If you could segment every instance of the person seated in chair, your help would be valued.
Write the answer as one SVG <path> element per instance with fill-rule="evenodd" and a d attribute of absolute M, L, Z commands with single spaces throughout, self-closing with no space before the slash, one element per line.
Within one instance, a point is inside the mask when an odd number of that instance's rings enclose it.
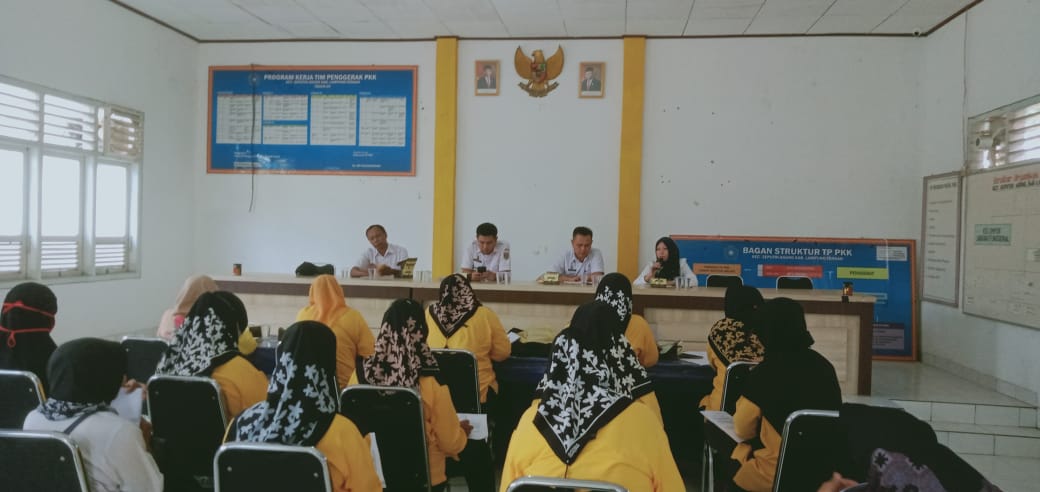
<path fill-rule="evenodd" d="M 374 352 L 374 339 L 366 321 L 358 310 L 350 308 L 346 303 L 343 289 L 334 275 L 319 275 L 313 282 L 309 291 L 309 305 L 298 312 L 297 321 L 311 320 L 320 322 L 332 330 L 336 337 L 337 380 L 341 391 L 349 384 L 354 375 L 357 358 L 371 356 Z"/>
<path fill-rule="evenodd" d="M 467 445 L 467 436 L 472 428 L 467 421 L 459 421 L 448 387 L 439 383 L 435 377 L 440 372 L 437 363 L 426 342 L 428 332 L 422 307 L 419 302 L 409 299 L 401 299 L 392 303 L 384 315 L 383 322 L 375 344 L 375 354 L 363 360 L 362 369 L 358 371 L 359 382 L 372 385 L 405 387 L 416 390 L 421 396 L 427 438 L 430 479 L 434 492 L 444 490 L 446 483 L 445 462 L 446 456 L 456 457 Z M 469 490 L 480 490 L 471 485 Z"/>
<path fill-rule="evenodd" d="M 239 349 L 239 339 L 243 331 L 248 332 L 245 325 L 244 312 L 238 310 L 235 302 L 229 301 L 233 294 L 209 292 L 202 294 L 192 307 L 185 319 L 182 328 L 176 331 L 174 337 L 158 365 L 155 374 L 163 375 L 211 377 L 219 384 L 229 419 L 236 416 L 244 409 L 264 399 L 268 383 L 265 375 L 244 358 Z"/>
<path fill-rule="evenodd" d="M 762 295 L 756 288 L 747 286 L 732 286 L 727 288 L 724 302 L 725 318 L 718 320 L 709 331 L 707 355 L 710 365 L 715 371 L 712 392 L 704 397 L 700 403 L 702 408 L 715 411 L 722 410 L 722 400 L 727 368 L 730 364 L 740 361 L 760 362 L 763 356 L 764 349 L 756 334 L 745 324 L 764 301 Z"/>
<path fill-rule="evenodd" d="M 38 408 L 29 413 L 23 425 L 23 430 L 52 431 L 67 433 L 76 444 L 82 456 L 85 470 L 92 491 L 157 491 L 163 489 L 163 477 L 147 448 L 139 425 L 118 415 L 108 404 L 116 397 L 125 380 L 127 369 L 127 355 L 119 343 L 95 338 L 83 338 L 68 342 L 57 348 L 49 359 L 47 370 L 49 376 L 48 399 Z"/>
<path fill-rule="evenodd" d="M 225 440 L 270 443 L 297 446 L 312 446 L 325 455 L 334 492 L 380 492 L 382 488 L 367 444 L 354 423 L 339 413 L 340 408 L 337 382 L 336 337 L 329 328 L 317 321 L 302 321 L 289 326 L 277 351 L 276 364 L 265 400 L 246 409 L 229 426 Z"/>
<path fill-rule="evenodd" d="M 736 446 L 731 456 L 739 467 L 732 480 L 738 490 L 754 492 L 767 492 L 772 490 L 782 442 L 782 433 L 786 419 L 791 413 L 802 409 L 837 410 L 842 403 L 841 392 L 834 368 L 824 357 L 810 348 L 814 341 L 807 328 L 802 307 L 796 301 L 786 298 L 776 298 L 764 303 L 752 318 L 752 327 L 764 347 L 764 359 L 747 377 L 742 395 L 738 400 L 733 418 L 735 434 L 744 441 Z"/>
<path fill-rule="evenodd" d="M 528 475 L 598 480 L 619 484 L 632 491 L 683 491 L 685 487 L 669 449 L 667 436 L 653 411 L 636 398 L 649 390 L 649 379 L 634 385 L 636 368 L 642 369 L 624 338 L 615 310 L 601 300 L 581 305 L 575 312 L 569 325 L 554 340 L 549 368 L 536 389 L 536 400 L 523 415 L 511 439 L 503 470 L 500 490 L 505 491 L 513 480 Z M 627 354 L 625 364 L 619 364 L 616 358 L 619 353 Z"/>
<path fill-rule="evenodd" d="M 659 350 L 648 322 L 640 315 L 633 313 L 632 285 L 628 278 L 622 274 L 616 272 L 607 275 L 602 279 L 597 287 L 595 299 L 608 303 L 615 309 L 621 321 L 625 336 L 639 360 L 640 364 L 648 368 L 653 366 L 658 362 Z"/>
<path fill-rule="evenodd" d="M 0 369 L 28 371 L 36 375 L 45 389 L 48 388 L 47 366 L 49 359 L 57 347 L 50 334 L 54 326 L 57 309 L 56 296 L 48 286 L 33 282 L 26 282 L 14 286 L 7 294 L 0 310 Z"/>

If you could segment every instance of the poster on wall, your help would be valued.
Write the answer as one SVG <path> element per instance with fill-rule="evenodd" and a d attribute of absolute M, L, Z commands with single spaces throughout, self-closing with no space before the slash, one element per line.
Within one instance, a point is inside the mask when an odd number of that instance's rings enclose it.
<path fill-rule="evenodd" d="M 916 244 L 914 240 L 853 239 L 673 235 L 682 256 L 691 265 L 700 285 L 707 285 L 707 277 L 717 272 L 740 276 L 744 285 L 765 289 L 776 289 L 780 277 L 806 277 L 811 281 L 813 290 L 831 290 L 839 300 L 844 282 L 852 282 L 855 294 L 875 296 L 873 346 L 874 358 L 914 360 L 917 354 L 916 277 Z"/>
<path fill-rule="evenodd" d="M 211 66 L 209 71 L 207 168 L 209 173 L 277 173 L 411 176 L 415 174 L 416 95 L 417 66 Z"/>
<path fill-rule="evenodd" d="M 960 256 L 961 190 L 961 172 L 953 172 L 937 175 L 927 176 L 923 179 L 922 236 L 923 249 L 922 300 L 956 307 L 958 303 Z"/>

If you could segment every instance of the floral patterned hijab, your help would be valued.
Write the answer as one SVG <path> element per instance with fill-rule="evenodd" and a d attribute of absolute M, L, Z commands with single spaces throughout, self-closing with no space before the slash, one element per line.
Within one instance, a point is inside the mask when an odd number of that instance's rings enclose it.
<path fill-rule="evenodd" d="M 725 294 L 725 318 L 716 322 L 710 331 L 708 337 L 708 344 L 723 364 L 727 366 L 736 361 L 760 361 L 764 354 L 764 349 L 757 335 L 745 324 L 764 302 L 762 295 L 756 288 L 748 286 L 729 286 Z"/>
<path fill-rule="evenodd" d="M 365 359 L 362 365 L 363 371 L 358 376 L 365 383 L 381 386 L 398 386 L 418 389 L 420 377 L 435 375 L 439 372 L 439 368 L 426 341 L 428 332 L 421 304 L 411 299 L 401 299 L 394 302 L 385 313 L 381 327 L 375 343 L 375 354 Z"/>
<path fill-rule="evenodd" d="M 449 338 L 459 329 L 474 315 L 481 304 L 477 299 L 468 279 L 460 274 L 454 274 L 447 277 L 441 282 L 439 295 L 440 301 L 430 305 L 429 309 L 436 326 L 443 334 L 445 338 Z"/>
<path fill-rule="evenodd" d="M 623 274 L 615 272 L 609 274 L 602 278 L 597 288 L 595 300 L 604 302 L 608 304 L 614 309 L 621 320 L 623 330 L 626 329 L 633 313 L 632 284 Z"/>
<path fill-rule="evenodd" d="M 209 376 L 213 370 L 239 354 L 238 340 L 242 327 L 238 326 L 239 317 L 233 305 L 226 299 L 216 293 L 211 292 L 201 295 L 189 312 L 181 328 L 176 331 L 173 339 L 159 363 L 155 374 L 187 376 Z"/>
<path fill-rule="evenodd" d="M 572 464 L 586 444 L 595 437 L 597 431 L 618 415 L 636 399 L 652 391 L 651 383 L 623 334 L 615 309 L 600 300 L 579 306 L 569 325 L 554 340 L 549 368 L 536 389 L 535 398 L 540 398 L 534 424 L 559 459 L 568 465 Z"/>
<path fill-rule="evenodd" d="M 336 337 L 327 326 L 315 321 L 303 321 L 292 324 L 285 334 L 276 354 L 276 365 L 269 383 L 267 400 L 256 404 L 244 411 L 232 424 L 228 434 L 234 441 L 264 442 L 303 446 L 314 446 L 322 439 L 339 411 L 336 376 Z"/>

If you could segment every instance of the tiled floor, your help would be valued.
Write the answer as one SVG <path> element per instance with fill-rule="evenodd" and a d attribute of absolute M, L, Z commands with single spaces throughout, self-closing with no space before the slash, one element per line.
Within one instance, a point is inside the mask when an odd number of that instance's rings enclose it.
<path fill-rule="evenodd" d="M 960 404 L 967 403 L 1016 407 L 1035 407 L 1035 406 L 1007 396 L 934 367 L 919 363 L 883 361 L 875 361 L 872 366 L 872 395 L 901 400 L 912 400 Z"/>

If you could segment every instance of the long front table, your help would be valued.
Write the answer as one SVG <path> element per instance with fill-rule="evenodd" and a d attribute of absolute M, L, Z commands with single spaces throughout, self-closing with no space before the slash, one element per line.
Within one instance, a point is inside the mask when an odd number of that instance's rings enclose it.
<path fill-rule="evenodd" d="M 833 364 L 844 393 L 870 395 L 874 297 L 856 295 L 843 302 L 839 291 L 760 289 L 765 298 L 788 297 L 799 301 L 805 310 L 808 327 L 817 343 L 813 346 Z M 509 285 L 477 283 L 474 287 L 481 302 L 496 313 L 507 328 L 517 327 L 544 341 L 566 326 L 575 308 L 593 298 L 594 287 L 568 285 L 546 286 L 530 282 L 517 282 Z M 680 340 L 685 350 L 704 350 L 708 331 L 715 321 L 723 317 L 725 289 L 702 287 L 679 290 L 636 287 L 633 294 L 635 312 L 643 315 L 650 324 L 657 340 Z M 313 279 L 276 274 L 214 277 L 221 288 L 239 294 L 247 306 L 251 323 L 283 328 L 293 322 L 299 309 L 307 305 L 309 286 Z M 360 311 L 371 327 L 377 328 L 385 310 L 394 299 L 413 298 L 426 303 L 437 299 L 439 284 L 392 279 L 352 279 L 340 278 L 349 305 Z"/>

